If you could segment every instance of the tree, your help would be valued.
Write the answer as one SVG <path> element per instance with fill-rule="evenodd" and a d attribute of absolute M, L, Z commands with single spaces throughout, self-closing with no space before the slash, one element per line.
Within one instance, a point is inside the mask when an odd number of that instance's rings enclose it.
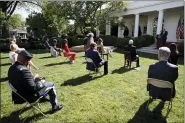
<path fill-rule="evenodd" d="M 36 37 L 41 38 L 46 34 L 50 35 L 55 32 L 56 32 L 56 29 L 55 29 L 50 26 L 47 25 L 50 25 L 52 22 L 44 17 L 42 13 L 36 13 L 35 12 L 31 13 L 28 17 L 27 19 L 26 17 L 26 25 L 30 26 L 29 27 L 28 30 L 29 28 L 28 33 L 29 31 L 34 33 L 32 34 Z"/>
<path fill-rule="evenodd" d="M 100 23 L 105 22 L 105 18 L 107 17 L 109 12 L 118 10 L 123 9 L 124 9 L 125 3 L 126 2 L 118 1 L 111 2 L 97 1 L 76 1 L 78 2 L 72 1 L 56 1 L 52 2 L 44 3 L 51 7 L 48 9 L 51 13 L 55 15 L 59 18 L 64 18 L 64 20 L 74 20 L 80 28 L 82 33 L 83 33 L 87 30 L 84 29 L 88 26 L 90 26 L 92 30 Z M 104 9 L 102 9 L 102 6 L 106 4 L 108 6 Z"/>
<path fill-rule="evenodd" d="M 25 24 L 25 22 L 23 20 L 21 15 L 19 14 L 13 14 L 8 21 L 9 27 L 14 29 L 19 28 L 23 28 Z"/>
<path fill-rule="evenodd" d="M 39 4 L 40 2 L 33 1 L 35 2 L 29 1 L 0 1 L 0 13 L 2 13 L 0 16 L 0 21 L 1 19 L 0 24 L 0 29 L 2 33 L 1 37 L 4 38 L 8 38 L 9 36 L 9 28 L 8 21 L 15 10 L 17 6 L 32 4 L 33 6 L 33 4 L 38 6 L 41 4 Z M 2 15 L 3 13 L 3 16 L 1 16 Z"/>

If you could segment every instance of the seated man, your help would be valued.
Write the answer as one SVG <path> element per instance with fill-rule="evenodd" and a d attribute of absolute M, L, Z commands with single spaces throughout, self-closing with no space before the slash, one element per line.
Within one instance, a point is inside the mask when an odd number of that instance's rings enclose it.
<path fill-rule="evenodd" d="M 130 52 L 131 56 L 131 61 L 136 61 L 136 67 L 140 67 L 139 62 L 139 56 L 137 54 L 136 50 L 136 46 L 133 45 L 133 40 L 129 40 L 129 45 L 125 46 L 125 50 Z"/>
<path fill-rule="evenodd" d="M 103 58 L 102 60 L 97 50 L 97 44 L 93 42 L 93 43 L 90 44 L 90 48 L 86 51 L 86 56 L 87 58 L 91 58 L 96 66 L 96 67 L 100 67 L 100 66 L 104 65 L 104 75 L 107 75 L 108 73 L 108 61 L 104 61 Z M 92 69 L 91 66 L 92 65 L 87 63 L 87 69 Z"/>
<path fill-rule="evenodd" d="M 175 85 L 174 83 L 178 77 L 178 68 L 177 66 L 172 64 L 168 62 L 168 59 L 170 55 L 170 49 L 166 47 L 163 47 L 159 48 L 158 56 L 159 62 L 156 63 L 149 66 L 148 74 L 148 78 L 152 78 L 162 80 L 171 82 L 173 85 L 173 92 L 172 97 L 175 97 Z M 151 85 L 147 85 L 147 90 L 151 90 L 153 91 L 149 92 L 150 96 L 154 97 L 155 98 L 164 99 L 162 100 L 167 100 L 171 97 L 169 97 L 170 90 L 168 89 L 163 89 L 155 87 Z"/>
<path fill-rule="evenodd" d="M 55 39 L 53 39 L 53 42 L 51 46 L 50 47 L 51 56 L 57 57 L 59 54 L 61 57 L 62 49 L 61 48 L 57 48 L 56 44 L 57 46 L 57 40 Z"/>
<path fill-rule="evenodd" d="M 52 111 L 54 112 L 63 108 L 63 106 L 59 106 L 57 103 L 57 100 L 55 87 L 53 82 L 45 82 L 41 83 L 41 78 L 38 78 L 34 79 L 31 72 L 30 71 L 26 66 L 28 65 L 30 60 L 31 60 L 32 56 L 30 53 L 25 50 L 21 50 L 23 51 L 18 52 L 18 56 L 17 60 L 14 65 L 13 65 L 9 68 L 8 75 L 8 79 L 12 86 L 16 89 L 18 93 L 31 103 L 32 102 L 33 102 L 41 96 L 45 96 L 45 94 L 48 94 L 50 97 L 50 102 L 52 106 Z M 14 102 L 22 103 L 25 102 L 14 93 L 12 93 L 12 98 Z"/>
<path fill-rule="evenodd" d="M 69 40 L 65 39 L 65 43 L 63 47 L 64 52 L 65 50 L 64 54 L 65 58 L 67 56 L 71 56 L 70 59 L 71 64 L 73 64 L 75 59 L 76 53 L 75 52 L 71 52 L 68 47 L 68 41 Z"/>

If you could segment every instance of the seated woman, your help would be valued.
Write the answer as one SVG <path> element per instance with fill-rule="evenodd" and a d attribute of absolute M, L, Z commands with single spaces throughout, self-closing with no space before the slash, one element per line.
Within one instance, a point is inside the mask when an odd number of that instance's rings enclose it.
<path fill-rule="evenodd" d="M 12 66 L 17 60 L 18 54 L 16 52 L 17 45 L 13 43 L 13 44 L 10 45 L 10 49 L 11 51 L 9 53 L 9 58 L 11 62 Z M 33 66 L 33 68 L 38 69 L 39 69 L 39 68 L 35 66 L 31 60 L 30 59 L 28 66 L 27 66 L 31 72 L 31 66 Z M 34 74 L 32 71 L 32 73 L 35 79 L 35 77 L 38 77 L 38 74 Z"/>
<path fill-rule="evenodd" d="M 68 41 L 69 40 L 65 39 L 65 44 L 63 46 L 64 57 L 68 56 L 72 56 L 70 57 L 70 61 L 73 65 L 75 59 L 76 53 L 74 52 L 70 52 L 70 51 L 68 47 Z"/>
<path fill-rule="evenodd" d="M 97 49 L 100 54 L 106 53 L 105 52 L 103 45 L 103 40 L 100 38 L 98 38 L 97 43 Z"/>
<path fill-rule="evenodd" d="M 171 52 L 170 56 L 168 60 L 168 62 L 172 64 L 177 65 L 177 62 L 179 57 L 179 53 L 177 47 L 178 46 L 174 43 L 173 43 L 171 44 L 170 44 L 169 48 Z"/>
<path fill-rule="evenodd" d="M 61 55 L 62 51 L 62 49 L 61 48 L 57 48 L 56 44 L 57 46 L 57 41 L 58 40 L 54 39 L 52 45 L 50 46 L 50 50 L 51 56 L 58 57 L 56 56 Z"/>
<path fill-rule="evenodd" d="M 16 46 L 17 48 L 16 44 L 11 44 L 10 47 L 9 58 L 11 62 L 12 66 L 15 62 L 16 60 L 17 62 L 17 56 L 18 54 L 16 52 Z"/>
<path fill-rule="evenodd" d="M 11 44 L 9 45 L 14 44 L 14 46 L 16 50 L 15 49 L 16 52 L 21 50 L 25 50 L 25 48 L 19 48 L 17 44 L 16 43 L 16 39 L 13 40 L 9 43 Z M 10 47 L 10 49 L 11 49 L 11 48 Z"/>

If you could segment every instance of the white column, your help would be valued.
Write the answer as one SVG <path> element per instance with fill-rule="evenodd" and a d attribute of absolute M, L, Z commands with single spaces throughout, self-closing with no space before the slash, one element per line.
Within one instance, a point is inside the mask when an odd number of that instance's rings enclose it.
<path fill-rule="evenodd" d="M 118 26 L 118 30 L 117 37 L 121 37 L 121 28 L 122 27 Z"/>
<path fill-rule="evenodd" d="M 120 33 L 120 37 L 123 38 L 124 36 L 123 37 L 124 29 L 121 29 Z"/>
<path fill-rule="evenodd" d="M 124 37 L 124 34 L 123 36 L 124 32 L 124 28 L 122 31 L 122 37 Z"/>
<path fill-rule="evenodd" d="M 96 37 L 99 37 L 100 34 L 99 27 L 98 25 L 96 28 Z"/>
<path fill-rule="evenodd" d="M 106 34 L 104 35 L 111 35 L 111 25 L 109 20 L 106 20 Z"/>
<path fill-rule="evenodd" d="M 134 33 L 134 37 L 138 37 L 139 24 L 139 14 L 136 14 L 135 17 L 135 24 Z"/>
<path fill-rule="evenodd" d="M 161 34 L 160 33 L 162 29 L 163 19 L 164 11 L 163 10 L 159 10 L 158 18 L 157 29 L 157 34 Z"/>
<path fill-rule="evenodd" d="M 149 18 L 149 17 L 148 15 L 147 26 L 147 33 L 148 35 L 152 35 L 152 26 L 151 22 Z"/>

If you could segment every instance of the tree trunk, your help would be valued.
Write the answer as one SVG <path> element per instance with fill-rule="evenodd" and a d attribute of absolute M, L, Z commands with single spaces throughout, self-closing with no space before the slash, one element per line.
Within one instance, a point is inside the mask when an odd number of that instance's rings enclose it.
<path fill-rule="evenodd" d="M 10 34 L 9 33 L 9 26 L 7 22 L 5 22 L 4 24 L 3 22 L 2 32 L 2 36 L 4 39 L 9 38 Z"/>

